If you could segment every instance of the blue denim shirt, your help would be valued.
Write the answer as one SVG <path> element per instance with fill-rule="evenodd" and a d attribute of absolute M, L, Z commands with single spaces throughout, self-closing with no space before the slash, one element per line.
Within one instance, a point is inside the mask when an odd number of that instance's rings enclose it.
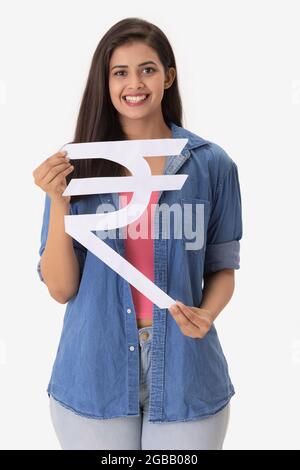
<path fill-rule="evenodd" d="M 140 415 L 139 400 L 139 342 L 136 315 L 129 283 L 73 238 L 74 249 L 79 261 L 81 277 L 78 293 L 67 302 L 60 340 L 47 392 L 66 407 L 80 415 L 100 419 Z M 180 300 L 188 306 L 200 306 L 202 298 L 203 275 L 227 268 L 239 269 L 239 254 L 242 231 L 241 198 L 237 165 L 219 145 L 204 139 L 182 127 L 170 123 L 173 138 L 189 138 L 180 155 L 168 156 L 164 174 L 189 174 L 181 190 L 160 191 L 159 204 L 188 203 L 192 205 L 192 216 L 198 202 L 204 205 L 204 241 L 201 247 L 194 250 L 186 249 L 187 238 L 184 233 L 181 239 L 163 237 L 160 224 L 155 225 L 156 235 L 154 239 L 154 283 L 173 298 Z M 153 332 L 151 356 L 151 376 L 148 422 L 190 421 L 212 415 L 224 407 L 235 393 L 229 374 L 228 367 L 214 324 L 204 338 L 194 338 L 184 335 L 168 310 L 153 305 Z M 90 195 L 71 203 L 70 214 L 96 213 L 100 203 L 113 203 L 116 211 L 119 207 L 119 197 L 117 193 Z M 39 256 L 43 253 L 47 238 L 51 200 L 46 193 Z M 124 257 L 124 237 L 105 240 Z M 42 281 L 40 263 L 37 268 Z"/>

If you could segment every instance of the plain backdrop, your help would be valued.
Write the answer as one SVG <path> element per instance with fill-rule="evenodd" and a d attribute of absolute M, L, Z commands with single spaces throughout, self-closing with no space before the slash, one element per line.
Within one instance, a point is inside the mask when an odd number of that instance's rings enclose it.
<path fill-rule="evenodd" d="M 299 252 L 299 126 L 300 122 L 299 1 L 280 1 L 178 1 L 124 2 L 117 0 L 107 3 L 89 0 L 73 1 L 1 1 L 0 28 L 1 222 L 0 427 L 2 449 L 60 449 L 51 423 L 46 390 L 57 348 L 66 306 L 52 299 L 36 271 L 45 194 L 34 184 L 32 170 L 72 138 L 80 102 L 93 53 L 103 34 L 116 22 L 127 17 L 136 16 L 153 22 L 165 32 L 174 50 L 184 111 L 184 127 L 222 146 L 238 165 L 242 196 L 244 234 L 241 243 L 241 269 L 236 271 L 236 286 L 233 298 L 215 322 L 236 391 L 231 403 L 231 418 L 224 449 L 299 449 L 300 389 Z"/>

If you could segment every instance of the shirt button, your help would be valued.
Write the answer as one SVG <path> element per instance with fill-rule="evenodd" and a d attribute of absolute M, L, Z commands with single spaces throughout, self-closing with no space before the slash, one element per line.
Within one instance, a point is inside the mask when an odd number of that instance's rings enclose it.
<path fill-rule="evenodd" d="M 134 351 L 135 350 L 134 346 L 130 346 L 129 350 L 130 348 L 130 351 Z"/>
<path fill-rule="evenodd" d="M 149 337 L 149 333 L 145 332 L 144 332 L 142 333 L 141 333 L 140 337 L 144 339 L 145 340 L 147 340 Z"/>
<path fill-rule="evenodd" d="M 131 314 L 131 309 L 129 307 L 127 310 L 128 315 L 130 312 Z"/>

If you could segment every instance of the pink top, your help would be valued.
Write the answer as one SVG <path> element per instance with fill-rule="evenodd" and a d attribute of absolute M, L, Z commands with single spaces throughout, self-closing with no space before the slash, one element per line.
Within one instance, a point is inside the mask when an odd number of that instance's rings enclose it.
<path fill-rule="evenodd" d="M 151 212 L 151 205 L 157 202 L 159 191 L 153 191 L 147 208 L 138 219 L 124 228 L 125 232 L 124 236 L 125 248 L 125 258 L 134 266 L 152 281 L 154 281 L 154 266 L 153 229 L 154 205 Z M 152 319 L 153 311 L 153 303 L 132 285 L 130 285 L 137 318 L 144 319 Z M 128 205 L 134 192 L 120 192 L 120 208 Z"/>

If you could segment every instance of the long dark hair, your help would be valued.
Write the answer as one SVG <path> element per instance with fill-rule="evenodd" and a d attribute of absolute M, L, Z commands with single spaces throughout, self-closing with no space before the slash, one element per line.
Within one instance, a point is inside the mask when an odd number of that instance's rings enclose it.
<path fill-rule="evenodd" d="M 108 84 L 110 59 L 114 49 L 126 43 L 137 41 L 142 41 L 155 50 L 163 66 L 166 74 L 169 67 L 174 67 L 177 72 L 174 53 L 166 36 L 157 26 L 145 20 L 133 17 L 124 19 L 118 22 L 107 31 L 100 41 L 94 53 L 79 111 L 75 133 L 73 143 L 101 141 L 126 140 L 126 136 L 122 129 L 119 121 L 118 114 L 111 101 Z M 74 160 L 74 171 L 67 178 L 67 183 L 73 178 L 81 178 L 101 176 L 125 176 L 125 168 L 121 165 L 106 159 Z M 177 73 L 171 86 L 165 90 L 161 105 L 163 117 L 166 123 L 170 127 L 170 121 L 182 127 L 182 104 L 178 86 Z M 83 196 L 72 196 L 72 201 Z"/>

